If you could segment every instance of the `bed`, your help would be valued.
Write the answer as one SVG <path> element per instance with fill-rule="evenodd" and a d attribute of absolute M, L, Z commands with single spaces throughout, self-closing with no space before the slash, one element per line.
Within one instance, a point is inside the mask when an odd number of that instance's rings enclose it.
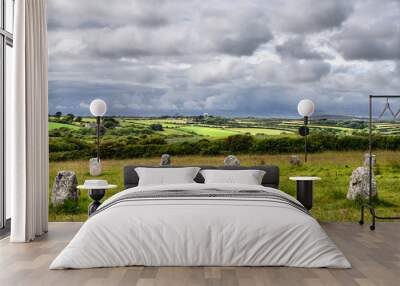
<path fill-rule="evenodd" d="M 149 266 L 272 266 L 350 268 L 350 263 L 317 222 L 299 202 L 289 195 L 279 190 L 279 168 L 275 166 L 237 167 L 217 167 L 202 166 L 201 170 L 223 169 L 238 170 L 265 170 L 260 185 L 205 183 L 200 171 L 196 176 L 193 183 L 138 186 L 139 177 L 136 171 L 138 166 L 126 166 L 124 170 L 125 190 L 107 199 L 99 208 L 84 224 L 72 240 L 50 265 L 50 269 L 108 267 L 140 265 Z"/>

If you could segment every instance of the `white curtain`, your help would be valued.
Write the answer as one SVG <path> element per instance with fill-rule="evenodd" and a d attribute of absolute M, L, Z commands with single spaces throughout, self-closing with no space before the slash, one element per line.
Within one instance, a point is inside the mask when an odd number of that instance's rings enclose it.
<path fill-rule="evenodd" d="M 48 128 L 48 80 L 47 75 L 48 59 L 46 9 L 46 0 L 15 0 L 14 47 L 13 92 L 11 98 L 6 98 L 6 104 L 9 108 L 6 112 L 6 185 L 11 191 L 11 231 L 10 242 L 26 242 L 30 241 L 46 232 L 48 228 Z"/>

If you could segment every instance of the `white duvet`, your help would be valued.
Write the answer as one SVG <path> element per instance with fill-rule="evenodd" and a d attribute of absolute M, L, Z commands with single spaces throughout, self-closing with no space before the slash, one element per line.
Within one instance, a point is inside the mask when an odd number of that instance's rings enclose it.
<path fill-rule="evenodd" d="M 127 201 L 112 206 L 88 219 L 68 245 L 51 264 L 50 269 L 106 267 L 135 265 L 158 266 L 278 266 L 351 268 L 350 264 L 314 218 L 289 205 L 257 199 L 235 198 L 163 198 L 134 201 Z M 151 186 L 132 188 L 116 194 L 113 198 L 132 192 L 163 190 L 201 190 L 205 188 L 214 188 L 231 190 L 252 189 L 267 190 L 293 198 L 278 190 L 260 186 L 221 184 L 181 184 L 177 185 Z M 101 205 L 106 204 L 111 198 Z"/>

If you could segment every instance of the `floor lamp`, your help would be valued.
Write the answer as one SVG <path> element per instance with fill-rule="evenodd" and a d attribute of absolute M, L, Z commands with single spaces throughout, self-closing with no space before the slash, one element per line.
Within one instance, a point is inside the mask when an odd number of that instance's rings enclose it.
<path fill-rule="evenodd" d="M 309 135 L 308 121 L 309 117 L 313 114 L 315 108 L 314 104 L 311 100 L 307 99 L 304 99 L 299 102 L 297 107 L 298 111 L 299 114 L 304 117 L 304 125 L 299 128 L 299 134 L 304 137 L 304 144 L 305 162 L 307 162 L 307 135 Z"/>
<path fill-rule="evenodd" d="M 94 158 L 90 160 L 90 172 L 92 176 L 96 176 L 101 174 L 100 152 L 100 125 L 101 117 L 105 114 L 107 110 L 107 106 L 104 100 L 100 99 L 96 99 L 91 102 L 90 107 L 90 111 L 92 115 L 96 117 L 96 134 L 97 156 L 97 162 L 94 162 Z"/>

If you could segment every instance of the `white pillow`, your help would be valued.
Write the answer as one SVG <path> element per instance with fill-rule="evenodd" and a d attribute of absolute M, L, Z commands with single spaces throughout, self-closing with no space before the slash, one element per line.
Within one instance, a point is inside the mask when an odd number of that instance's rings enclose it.
<path fill-rule="evenodd" d="M 194 183 L 194 179 L 201 168 L 197 167 L 193 167 L 173 168 L 154 168 L 138 167 L 134 169 L 138 175 L 139 179 L 138 185 L 141 186 L 155 185 L 176 184 Z"/>
<path fill-rule="evenodd" d="M 264 176 L 266 172 L 261 170 L 215 170 L 209 169 L 211 170 L 203 170 L 199 173 L 201 173 L 205 180 L 205 184 L 218 183 L 223 183 L 255 185 L 261 185 Z"/>

